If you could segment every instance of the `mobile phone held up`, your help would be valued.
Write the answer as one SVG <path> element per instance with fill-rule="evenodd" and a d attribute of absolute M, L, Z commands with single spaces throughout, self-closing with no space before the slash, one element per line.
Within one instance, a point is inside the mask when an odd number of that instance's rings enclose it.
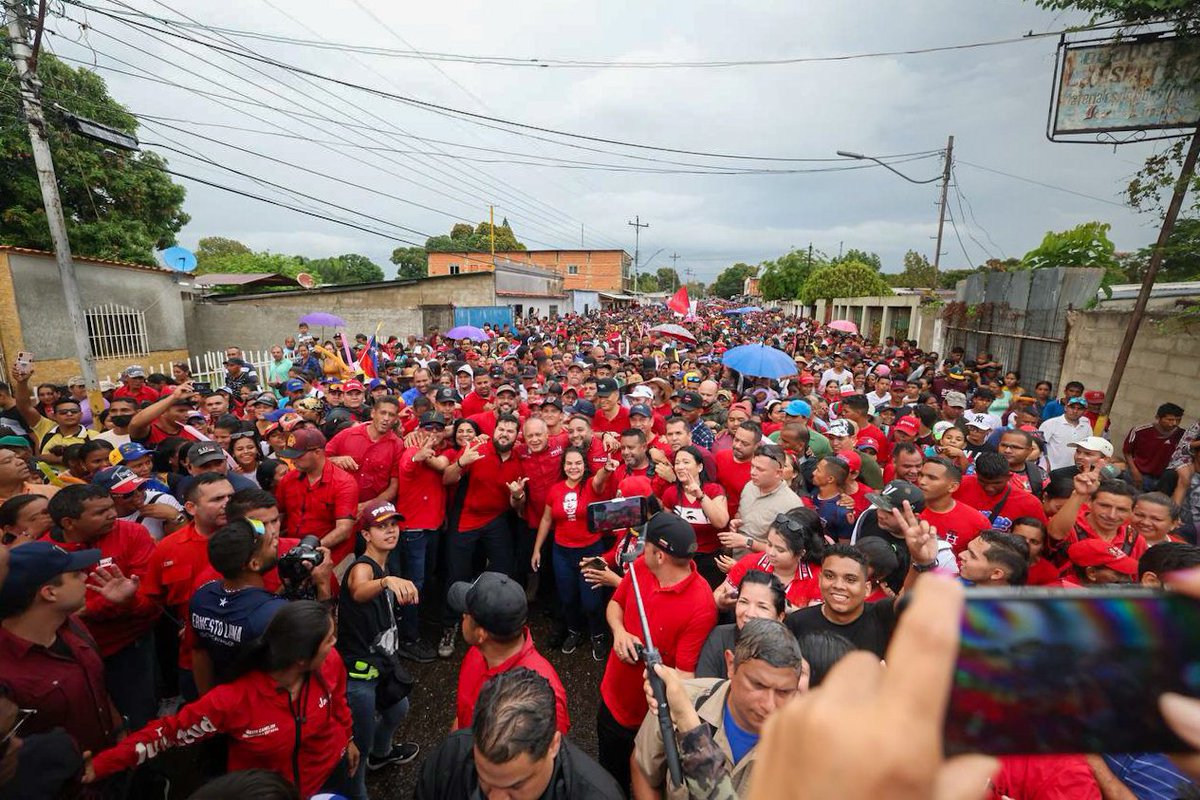
<path fill-rule="evenodd" d="M 951 754 L 974 752 L 990 754 L 1176 752 L 1191 750 L 1166 726 L 1158 710 L 1158 699 L 1165 691 L 1200 697 L 1200 600 L 1152 589 L 972 589 L 967 592 L 959 656 L 955 667 L 945 730 L 946 751 Z"/>
<path fill-rule="evenodd" d="M 617 530 L 644 525 L 647 519 L 647 497 L 638 496 L 590 503 L 587 510 L 588 529 L 592 532 Z"/>

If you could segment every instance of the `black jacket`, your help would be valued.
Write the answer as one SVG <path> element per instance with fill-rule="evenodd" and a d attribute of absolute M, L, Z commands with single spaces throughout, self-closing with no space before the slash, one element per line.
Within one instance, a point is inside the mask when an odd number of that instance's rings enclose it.
<path fill-rule="evenodd" d="M 478 782 L 473 759 L 473 737 L 470 729 L 453 732 L 424 761 L 414 795 L 415 800 L 466 800 L 477 797 Z M 568 739 L 564 737 L 555 761 L 554 773 L 548 786 L 539 800 L 564 800 L 568 798 L 592 800 L 623 800 L 624 795 L 613 778 L 594 760 Z"/>

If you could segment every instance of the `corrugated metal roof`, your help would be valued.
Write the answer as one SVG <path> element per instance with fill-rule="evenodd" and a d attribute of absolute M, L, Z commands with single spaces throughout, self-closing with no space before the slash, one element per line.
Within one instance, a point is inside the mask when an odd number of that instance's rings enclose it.
<path fill-rule="evenodd" d="M 159 273 L 176 274 L 174 270 L 158 266 L 153 266 L 122 261 L 94 258 L 73 254 L 71 258 L 75 261 L 105 266 L 143 270 Z M 30 248 L 19 247 L 10 245 L 0 245 L 0 252 L 10 252 L 20 254 L 46 256 L 52 258 L 56 256 L 53 252 Z"/>

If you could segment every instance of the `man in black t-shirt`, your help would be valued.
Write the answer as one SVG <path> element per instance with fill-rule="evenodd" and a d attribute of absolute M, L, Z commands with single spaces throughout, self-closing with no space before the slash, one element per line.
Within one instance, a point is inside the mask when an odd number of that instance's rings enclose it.
<path fill-rule="evenodd" d="M 908 501 L 916 514 L 924 510 L 924 498 L 919 488 L 909 482 L 897 479 L 890 482 L 879 493 L 867 493 L 866 498 L 872 505 L 860 515 L 850 541 L 852 545 L 866 538 L 877 537 L 886 540 L 896 555 L 898 564 L 896 569 L 888 575 L 879 577 L 896 594 L 901 590 L 912 561 L 904 536 L 892 513 L 893 509 L 902 508 L 904 501 Z"/>
<path fill-rule="evenodd" d="M 792 613 L 786 619 L 786 625 L 798 639 L 809 633 L 833 632 L 846 637 L 859 649 L 868 650 L 883 658 L 895 621 L 894 601 L 889 599 L 871 603 L 865 602 L 869 587 L 868 579 L 869 567 L 866 556 L 853 545 L 837 544 L 827 548 L 821 566 L 819 581 L 823 603 L 818 606 L 810 606 Z"/>

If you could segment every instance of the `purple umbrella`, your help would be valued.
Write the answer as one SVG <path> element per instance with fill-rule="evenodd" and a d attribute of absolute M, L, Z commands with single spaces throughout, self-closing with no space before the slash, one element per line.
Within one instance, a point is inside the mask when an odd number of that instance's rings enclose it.
<path fill-rule="evenodd" d="M 477 342 L 488 341 L 490 337 L 481 329 L 477 327 L 469 325 L 461 325 L 448 330 L 444 335 L 448 338 L 454 340 L 466 339 Z"/>
<path fill-rule="evenodd" d="M 300 318 L 299 322 L 308 324 L 312 326 L 346 327 L 347 323 L 341 318 L 336 315 L 325 312 L 313 312 Z"/>

